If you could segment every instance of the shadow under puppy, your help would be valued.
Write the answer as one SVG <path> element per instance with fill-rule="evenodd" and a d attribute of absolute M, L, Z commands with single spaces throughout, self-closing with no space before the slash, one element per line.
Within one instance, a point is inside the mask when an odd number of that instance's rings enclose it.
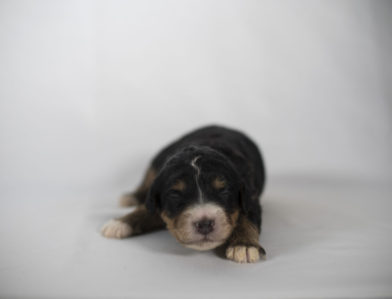
<path fill-rule="evenodd" d="M 198 250 L 207 250 L 219 247 L 223 249 L 227 258 L 236 262 L 245 263 L 255 262 L 265 255 L 265 250 L 259 245 L 259 236 L 261 228 L 261 206 L 259 200 L 265 182 L 265 172 L 262 157 L 255 143 L 241 132 L 218 126 L 210 126 L 193 131 L 167 146 L 154 158 L 141 184 L 136 191 L 123 196 L 119 203 L 124 206 L 137 206 L 133 212 L 120 218 L 107 222 L 102 229 L 102 234 L 109 238 L 122 238 L 145 233 L 166 227 L 177 240 L 186 247 Z"/>

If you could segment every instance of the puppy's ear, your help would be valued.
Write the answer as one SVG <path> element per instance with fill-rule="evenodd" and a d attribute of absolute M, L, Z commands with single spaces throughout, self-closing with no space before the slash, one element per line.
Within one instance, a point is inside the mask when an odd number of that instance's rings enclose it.
<path fill-rule="evenodd" d="M 148 211 L 152 214 L 159 212 L 161 210 L 160 201 L 160 181 L 159 177 L 157 177 L 152 184 L 147 194 L 145 205 Z"/>
<path fill-rule="evenodd" d="M 239 195 L 239 199 L 240 205 L 244 213 L 246 214 L 250 211 L 251 207 L 251 194 L 249 186 L 243 181 L 242 181 L 240 185 Z"/>

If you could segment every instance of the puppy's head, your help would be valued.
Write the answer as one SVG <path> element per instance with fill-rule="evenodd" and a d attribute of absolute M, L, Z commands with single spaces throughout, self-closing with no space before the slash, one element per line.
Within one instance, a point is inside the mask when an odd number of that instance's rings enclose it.
<path fill-rule="evenodd" d="M 237 222 L 239 212 L 242 206 L 243 190 L 240 177 L 231 162 L 223 155 L 207 147 L 187 147 L 169 159 L 161 170 L 151 186 L 146 202 L 146 207 L 153 213 L 159 212 L 168 229 L 180 243 L 187 247 L 199 250 L 208 250 L 223 244 L 230 235 Z"/>

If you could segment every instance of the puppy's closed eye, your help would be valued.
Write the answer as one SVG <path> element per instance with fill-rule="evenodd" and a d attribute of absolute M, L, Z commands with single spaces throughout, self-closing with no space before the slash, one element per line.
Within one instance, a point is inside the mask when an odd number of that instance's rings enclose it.
<path fill-rule="evenodd" d="M 185 203 L 183 194 L 181 191 L 170 189 L 164 196 L 164 204 L 167 209 L 167 210 L 172 212 L 180 210 L 184 205 Z"/>

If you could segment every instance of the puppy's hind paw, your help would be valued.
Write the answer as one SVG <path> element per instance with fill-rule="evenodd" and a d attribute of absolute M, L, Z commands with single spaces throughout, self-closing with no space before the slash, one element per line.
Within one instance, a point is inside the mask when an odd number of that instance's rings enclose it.
<path fill-rule="evenodd" d="M 120 239 L 125 238 L 131 236 L 133 231 L 131 226 L 126 223 L 119 220 L 117 220 L 113 219 L 108 222 L 102 227 L 101 232 L 102 235 L 107 238 L 113 238 Z"/>

